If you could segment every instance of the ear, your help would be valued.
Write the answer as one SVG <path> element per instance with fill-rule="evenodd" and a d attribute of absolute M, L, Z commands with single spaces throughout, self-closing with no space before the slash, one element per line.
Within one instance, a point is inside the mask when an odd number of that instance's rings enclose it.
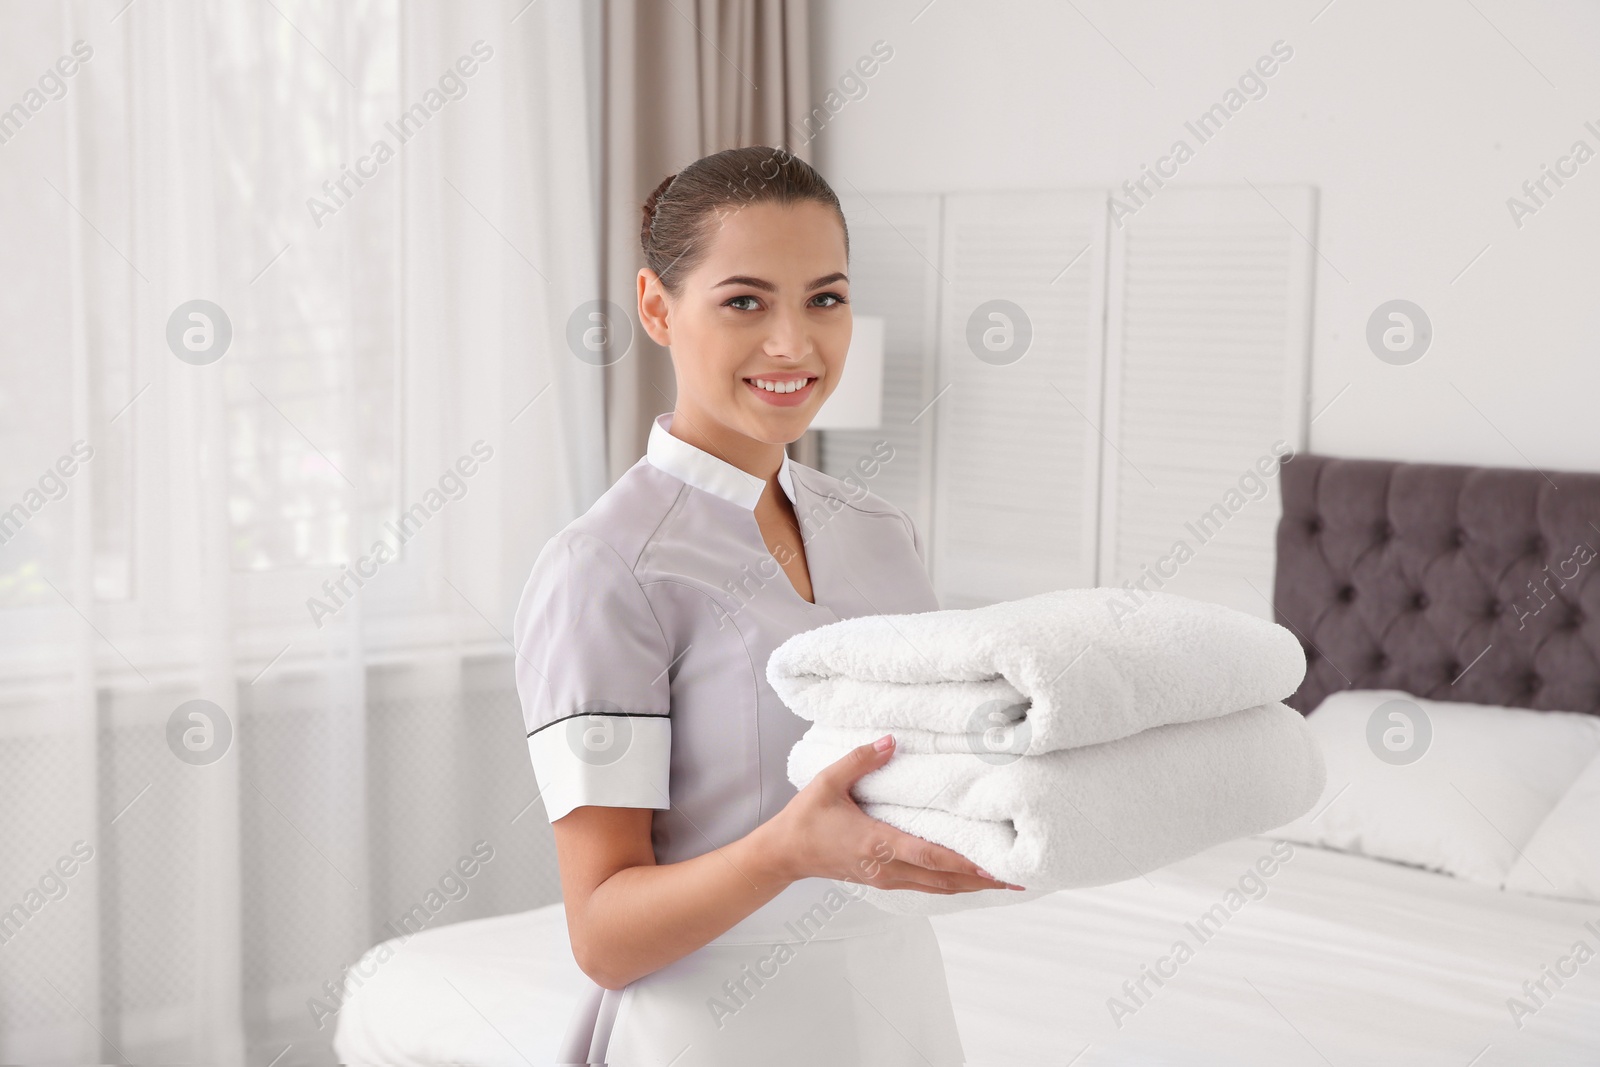
<path fill-rule="evenodd" d="M 671 347 L 670 308 L 664 287 L 651 267 L 640 268 L 637 279 L 637 298 L 639 319 L 648 336 L 659 346 Z"/>

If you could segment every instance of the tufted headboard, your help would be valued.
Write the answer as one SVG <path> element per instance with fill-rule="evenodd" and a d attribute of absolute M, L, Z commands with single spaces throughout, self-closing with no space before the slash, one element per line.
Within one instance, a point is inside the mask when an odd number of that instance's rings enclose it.
<path fill-rule="evenodd" d="M 1306 678 L 1289 704 L 1305 715 L 1334 690 L 1394 688 L 1431 699 L 1600 714 L 1600 474 L 1362 460 L 1301 453 L 1280 467 L 1283 512 L 1276 534 L 1275 620 L 1297 633 L 1309 659 Z"/>

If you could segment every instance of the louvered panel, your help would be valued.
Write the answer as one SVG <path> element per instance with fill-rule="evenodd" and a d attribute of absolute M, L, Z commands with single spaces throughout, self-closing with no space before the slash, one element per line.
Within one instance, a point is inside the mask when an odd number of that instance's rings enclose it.
<path fill-rule="evenodd" d="M 1304 443 L 1306 382 L 1315 232 L 1315 192 L 1305 187 L 1170 189 L 1111 234 L 1106 377 L 1106 432 L 1115 449 L 1107 449 L 1101 508 L 1101 585 L 1130 582 L 1222 603 L 1269 619 L 1275 528 L 1281 508 L 1275 475 L 1261 478 L 1258 460 L 1276 471 L 1275 441 L 1299 451 Z M 1193 554 L 1180 562 L 1180 542 Z"/>
<path fill-rule="evenodd" d="M 934 580 L 945 607 L 974 606 L 1069 586 L 1093 584 L 1096 562 L 1095 530 L 1098 475 L 1106 214 L 1105 197 L 1099 190 L 950 195 L 946 199 L 941 263 L 940 396 L 935 406 Z M 969 326 L 980 307 L 995 299 L 1020 306 L 1033 333 L 1027 352 L 1010 363 L 998 352 L 981 359 L 969 341 Z"/>
<path fill-rule="evenodd" d="M 820 468 L 833 476 L 864 482 L 874 493 L 909 511 L 925 538 L 931 534 L 932 416 L 923 413 L 933 395 L 935 341 L 938 318 L 938 275 L 934 268 L 939 248 L 940 198 L 937 194 L 875 193 L 840 195 L 850 239 L 850 297 L 853 314 L 878 316 L 886 319 L 882 424 L 879 429 L 854 431 L 832 430 L 820 433 Z M 869 480 L 856 471 L 858 462 L 881 454 L 874 444 L 882 439 L 888 441 L 894 453 Z"/>

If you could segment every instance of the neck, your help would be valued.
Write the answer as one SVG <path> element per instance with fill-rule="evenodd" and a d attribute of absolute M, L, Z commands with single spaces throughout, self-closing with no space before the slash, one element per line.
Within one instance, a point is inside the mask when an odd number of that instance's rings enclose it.
<path fill-rule="evenodd" d="M 743 471 L 764 479 L 774 495 L 783 492 L 776 477 L 785 456 L 784 443 L 768 442 L 749 437 L 718 422 L 698 410 L 685 410 L 681 404 L 674 409 L 668 428 L 672 435 L 719 458 Z"/>

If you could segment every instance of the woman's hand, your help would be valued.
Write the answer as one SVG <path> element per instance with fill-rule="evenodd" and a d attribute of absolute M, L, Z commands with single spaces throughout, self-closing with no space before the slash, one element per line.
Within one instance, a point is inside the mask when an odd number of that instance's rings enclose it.
<path fill-rule="evenodd" d="M 991 877 L 959 853 L 904 832 L 865 814 L 850 795 L 851 786 L 863 775 L 885 764 L 895 751 L 892 735 L 883 751 L 870 744 L 859 746 L 818 773 L 765 827 L 773 852 L 772 861 L 786 878 L 823 877 L 885 889 L 910 889 L 939 895 L 1000 888 L 1022 889 Z"/>

